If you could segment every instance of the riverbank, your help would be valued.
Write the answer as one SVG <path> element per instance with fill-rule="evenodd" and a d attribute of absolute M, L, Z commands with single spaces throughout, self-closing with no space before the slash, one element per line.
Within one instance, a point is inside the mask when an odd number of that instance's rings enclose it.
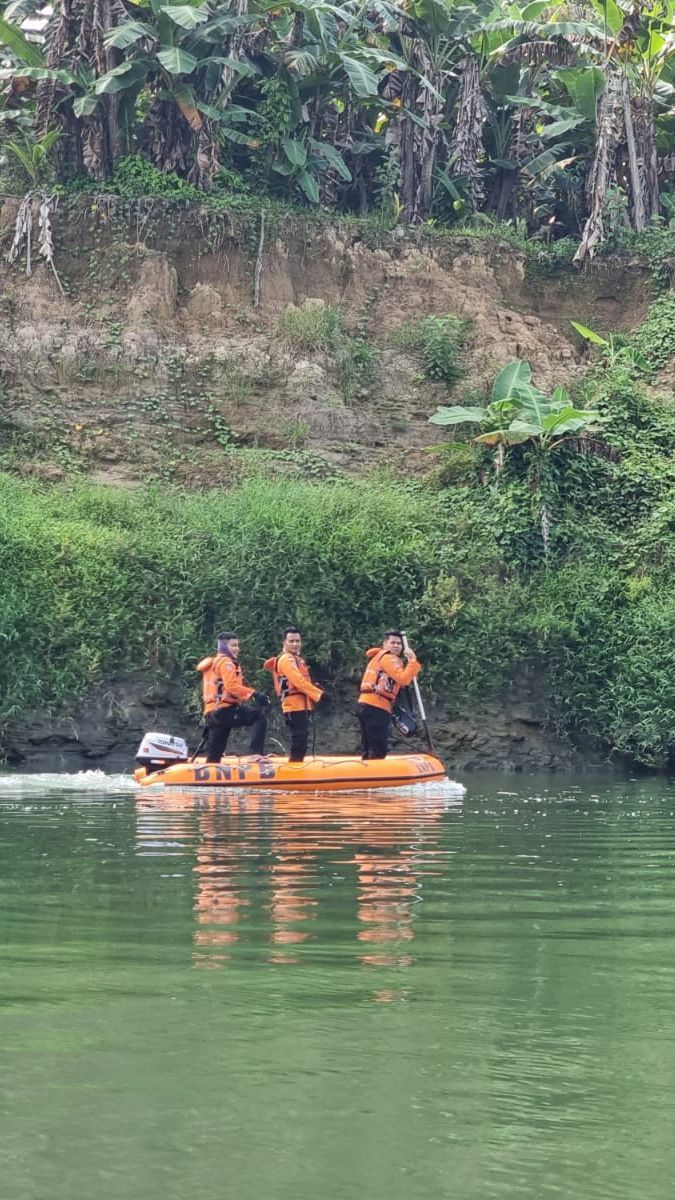
<path fill-rule="evenodd" d="M 0 716 L 2 751 L 16 763 L 124 766 L 145 729 L 158 723 L 178 734 L 194 730 L 198 709 L 194 668 L 219 626 L 235 623 L 244 639 L 246 670 L 254 676 L 287 620 L 299 621 L 313 669 L 333 694 L 320 726 L 324 746 L 351 749 L 355 733 L 351 713 L 364 648 L 394 622 L 406 625 L 420 650 L 440 748 L 452 766 L 530 769 L 619 760 L 662 770 L 675 753 L 675 606 L 670 594 L 675 523 L 671 365 L 675 343 L 675 307 L 660 262 L 638 257 L 576 276 L 564 265 L 533 272 L 534 254 L 505 243 L 387 231 L 370 239 L 360 227 L 313 222 L 268 228 L 257 308 L 252 284 L 256 257 L 233 224 L 199 234 L 197 205 L 164 230 L 153 220 L 131 241 L 130 215 L 68 209 L 72 223 L 56 226 L 67 299 L 41 266 L 30 279 L 3 263 L 2 397 L 0 550 L 4 574 Z M 565 383 L 573 403 L 594 414 L 595 434 L 557 446 L 541 438 L 508 447 L 500 464 L 466 424 L 442 431 L 427 422 L 437 405 L 486 404 L 496 371 L 512 360 L 528 361 L 542 396 Z M 593 359 L 570 326 L 570 317 L 604 331 Z"/>

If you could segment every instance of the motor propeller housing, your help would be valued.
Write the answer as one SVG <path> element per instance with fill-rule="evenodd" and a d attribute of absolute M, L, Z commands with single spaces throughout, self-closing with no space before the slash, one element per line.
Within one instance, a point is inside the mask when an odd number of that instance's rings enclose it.
<path fill-rule="evenodd" d="M 136 764 L 149 770 L 160 770 L 170 765 L 188 761 L 188 747 L 186 741 L 182 738 L 161 733 L 149 732 L 144 735 L 136 755 Z"/>

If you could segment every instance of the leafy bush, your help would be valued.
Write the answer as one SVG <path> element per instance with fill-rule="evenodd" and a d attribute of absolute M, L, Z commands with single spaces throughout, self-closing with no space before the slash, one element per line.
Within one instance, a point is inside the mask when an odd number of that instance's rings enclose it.
<path fill-rule="evenodd" d="M 394 334 L 394 342 L 403 348 L 417 351 L 422 357 L 426 378 L 442 381 L 451 386 L 461 377 L 462 373 L 459 358 L 468 333 L 469 323 L 461 318 L 450 316 L 431 316 L 405 324 Z"/>
<path fill-rule="evenodd" d="M 353 336 L 343 333 L 334 348 L 334 355 L 337 365 L 343 394 L 346 400 L 351 400 L 358 389 L 370 382 L 373 376 L 378 357 L 378 349 L 362 336 Z"/>
<path fill-rule="evenodd" d="M 650 307 L 644 321 L 633 337 L 633 343 L 645 359 L 652 371 L 657 371 L 666 365 L 675 354 L 675 298 L 669 293 L 657 298 Z"/>
<path fill-rule="evenodd" d="M 331 354 L 336 364 L 342 392 L 346 400 L 351 400 L 358 388 L 368 382 L 372 377 L 377 359 L 377 349 L 362 336 L 350 334 L 344 327 L 341 313 L 338 309 L 321 301 L 308 301 L 301 307 L 289 306 L 279 318 L 279 329 L 289 345 L 298 350 L 313 351 L 322 350 Z"/>
<path fill-rule="evenodd" d="M 203 194 L 172 171 L 165 173 L 154 166 L 140 154 L 133 154 L 120 159 L 107 184 L 107 189 L 119 195 L 130 197 L 159 197 L 168 199 L 190 201 L 203 199 Z"/>
<path fill-rule="evenodd" d="M 631 230 L 623 229 L 602 248 L 604 253 L 616 252 L 640 256 L 648 263 L 654 281 L 660 287 L 668 287 L 670 280 L 670 266 L 673 254 L 673 230 L 666 226 L 655 224 L 638 233 Z"/>

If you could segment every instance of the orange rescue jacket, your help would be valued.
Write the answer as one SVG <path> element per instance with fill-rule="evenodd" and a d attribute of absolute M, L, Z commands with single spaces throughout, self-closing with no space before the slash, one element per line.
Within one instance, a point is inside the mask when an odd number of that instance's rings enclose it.
<path fill-rule="evenodd" d="M 360 688 L 359 703 L 368 704 L 391 713 L 395 702 L 401 688 L 411 683 L 421 668 L 421 664 L 415 659 L 410 660 L 405 667 L 400 657 L 389 651 L 385 651 L 380 647 L 367 649 L 366 656 L 370 660 L 361 681 Z"/>
<path fill-rule="evenodd" d="M 312 711 L 315 705 L 322 697 L 323 691 L 312 682 L 309 670 L 305 662 L 301 657 L 282 652 L 278 657 L 269 658 L 264 664 L 264 668 L 272 672 L 275 691 L 281 703 L 283 713 L 301 711 Z"/>
<path fill-rule="evenodd" d="M 216 709 L 239 704 L 250 699 L 254 693 L 254 689 L 247 686 L 244 682 L 240 664 L 227 655 L 217 654 L 203 659 L 196 667 L 202 673 L 204 716 Z"/>

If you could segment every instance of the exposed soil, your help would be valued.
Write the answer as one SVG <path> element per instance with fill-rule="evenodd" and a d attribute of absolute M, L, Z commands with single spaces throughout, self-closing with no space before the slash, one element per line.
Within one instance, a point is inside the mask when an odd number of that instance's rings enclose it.
<path fill-rule="evenodd" d="M 143 733 L 154 730 L 185 737 L 192 746 L 198 736 L 197 723 L 185 711 L 180 679 L 159 678 L 149 670 L 127 674 L 95 689 L 66 715 L 58 717 L 41 711 L 25 714 L 10 727 L 6 741 L 9 763 L 36 771 L 104 768 L 109 771 L 129 771 Z M 432 707 L 428 715 L 436 750 L 454 772 L 474 769 L 531 770 L 587 769 L 602 766 L 602 754 L 561 741 L 542 726 L 537 680 L 519 686 L 505 699 L 457 718 Z M 359 744 L 354 689 L 325 713 L 316 714 L 316 749 L 325 753 L 355 752 Z M 286 731 L 277 711 L 272 712 L 270 751 L 280 752 L 278 743 L 287 744 Z M 230 741 L 231 752 L 247 752 L 246 732 L 236 732 Z M 423 740 L 414 738 L 396 743 L 396 751 L 425 749 Z"/>
<path fill-rule="evenodd" d="M 390 233 L 368 245 L 355 227 L 307 228 L 269 235 L 262 261 L 259 309 L 253 307 L 255 256 L 230 229 L 227 217 L 206 243 L 195 214 L 173 229 L 105 222 L 100 214 L 74 226 L 56 216 L 59 270 L 69 284 L 69 298 L 61 297 L 49 269 L 39 264 L 30 279 L 3 261 L 0 267 L 0 306 L 6 317 L 0 329 L 4 392 L 0 405 L 0 446 L 12 447 L 11 465 L 25 473 L 79 466 L 99 481 L 125 485 L 154 476 L 194 485 L 227 486 L 246 472 L 321 473 L 321 468 L 360 474 L 382 466 L 414 472 L 429 470 L 431 459 L 423 449 L 438 439 L 427 422 L 436 405 L 484 395 L 499 368 L 514 357 L 527 358 L 542 389 L 573 382 L 585 360 L 571 338 L 569 320 L 574 317 L 600 329 L 637 324 L 649 300 L 649 277 L 638 265 L 615 264 L 561 280 L 527 276 L 523 255 L 507 246 L 468 239 L 403 238 Z M 377 352 L 373 374 L 346 390 L 335 359 L 327 352 L 298 350 L 279 332 L 279 317 L 287 306 L 317 305 L 322 302 L 340 307 L 346 330 L 360 333 Z M 464 376 L 452 389 L 423 378 L 419 357 L 396 348 L 392 336 L 409 320 L 434 314 L 466 317 L 472 322 L 462 363 Z M 0 210 L 0 230 L 11 228 L 12 202 Z"/>

